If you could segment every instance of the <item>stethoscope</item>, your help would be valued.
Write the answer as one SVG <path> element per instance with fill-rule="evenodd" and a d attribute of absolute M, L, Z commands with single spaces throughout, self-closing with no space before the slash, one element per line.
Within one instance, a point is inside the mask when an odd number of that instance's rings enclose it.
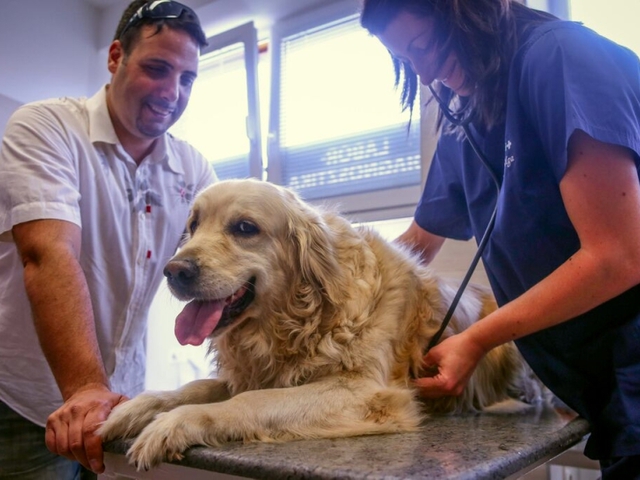
<path fill-rule="evenodd" d="M 458 304 L 461 297 L 469 282 L 472 275 L 475 270 L 484 250 L 494 226 L 497 209 L 497 199 L 496 204 L 493 210 L 492 214 L 470 265 L 453 299 L 451 304 L 442 321 L 440 328 L 431 339 L 426 349 L 425 354 L 434 346 L 438 343 L 450 320 Z M 489 172 L 496 188 L 497 196 L 500 192 L 500 181 L 493 170 L 490 166 L 488 160 L 480 148 L 477 142 L 470 131 L 469 126 L 472 116 L 471 111 L 463 109 L 463 112 L 453 112 L 445 101 L 439 96 L 430 84 L 428 87 L 435 100 L 437 101 L 445 118 L 455 126 L 462 128 L 467 139 L 474 152 Z"/>

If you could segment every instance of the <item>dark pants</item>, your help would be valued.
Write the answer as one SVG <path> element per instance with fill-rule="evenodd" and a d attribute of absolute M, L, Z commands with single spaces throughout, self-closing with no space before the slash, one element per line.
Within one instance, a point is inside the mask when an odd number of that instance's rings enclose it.
<path fill-rule="evenodd" d="M 640 456 L 632 456 L 628 457 L 623 457 L 602 461 L 600 462 L 602 475 L 602 480 L 640 480 Z"/>
<path fill-rule="evenodd" d="M 87 480 L 96 479 L 97 475 L 85 469 L 78 463 L 52 453 L 47 448 L 45 442 L 45 428 L 35 424 L 22 417 L 0 401 L 0 478 L 10 480 Z"/>

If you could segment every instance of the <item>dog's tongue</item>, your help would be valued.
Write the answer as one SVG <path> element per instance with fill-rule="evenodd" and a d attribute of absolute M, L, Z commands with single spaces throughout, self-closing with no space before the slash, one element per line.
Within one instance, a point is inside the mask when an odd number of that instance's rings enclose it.
<path fill-rule="evenodd" d="M 196 346 L 201 345 L 207 336 L 214 330 L 220 319 L 226 302 L 222 299 L 217 301 L 200 301 L 194 300 L 188 303 L 176 319 L 175 326 L 175 335 L 181 345 L 190 344 Z"/>

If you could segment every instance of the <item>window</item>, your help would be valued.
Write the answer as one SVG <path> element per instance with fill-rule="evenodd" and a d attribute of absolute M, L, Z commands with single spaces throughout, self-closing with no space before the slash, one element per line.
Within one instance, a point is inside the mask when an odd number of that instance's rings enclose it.
<path fill-rule="evenodd" d="M 640 3 L 626 0 L 612 0 L 605 2 L 590 0 L 571 0 L 570 5 L 571 19 L 583 22 L 588 27 L 593 29 L 602 35 L 633 50 L 636 54 L 640 55 L 640 38 L 637 24 L 640 17 Z"/>
<path fill-rule="evenodd" d="M 211 161 L 221 179 L 253 176 L 295 188 L 306 200 L 334 203 L 344 213 L 360 221 L 410 216 L 419 197 L 421 180 L 420 133 L 420 109 L 416 107 L 409 130 L 409 112 L 401 112 L 399 93 L 394 87 L 394 75 L 390 56 L 384 47 L 361 27 L 353 6 L 347 2 L 338 2 L 306 16 L 302 15 L 276 25 L 270 42 L 271 98 L 264 96 L 259 106 L 257 71 L 257 34 L 252 22 L 209 39 L 210 44 L 201 57 L 199 78 L 195 84 L 188 109 L 171 131 L 194 145 Z M 268 112 L 267 100 L 271 103 L 269 119 L 269 144 L 261 145 L 260 110 Z M 265 85 L 268 79 L 263 74 L 260 84 Z"/>
<path fill-rule="evenodd" d="M 301 17 L 275 25 L 272 43 L 272 83 L 268 180 L 292 187 L 306 200 L 338 203 L 341 212 L 362 220 L 374 220 L 399 216 L 398 208 L 404 208 L 403 215 L 411 215 L 419 194 L 421 175 L 419 107 L 413 111 L 412 128 L 408 130 L 409 112 L 401 112 L 399 93 L 394 87 L 394 74 L 390 55 L 378 40 L 372 37 L 360 26 L 358 16 L 351 11 L 314 13 L 312 17 Z"/>

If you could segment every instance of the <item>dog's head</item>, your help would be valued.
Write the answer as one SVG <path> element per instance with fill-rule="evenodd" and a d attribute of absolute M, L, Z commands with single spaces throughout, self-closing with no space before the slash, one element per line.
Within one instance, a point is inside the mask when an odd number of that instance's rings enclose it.
<path fill-rule="evenodd" d="M 254 180 L 229 180 L 213 184 L 197 196 L 187 223 L 187 239 L 180 251 L 167 263 L 164 271 L 170 290 L 178 298 L 189 302 L 176 321 L 176 336 L 181 343 L 198 345 L 211 335 L 218 335 L 247 321 L 256 321 L 264 312 L 316 308 L 322 303 L 330 303 L 340 292 L 338 269 L 334 251 L 334 240 L 321 211 L 303 202 L 291 191 L 266 182 Z"/>

